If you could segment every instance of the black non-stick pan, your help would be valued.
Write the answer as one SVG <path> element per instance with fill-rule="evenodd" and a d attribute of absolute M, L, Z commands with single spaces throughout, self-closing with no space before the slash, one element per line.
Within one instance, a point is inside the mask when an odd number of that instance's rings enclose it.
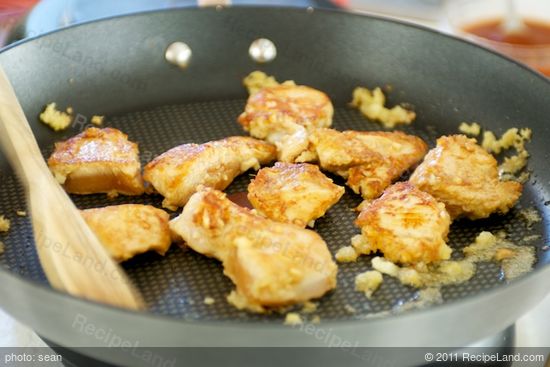
<path fill-rule="evenodd" d="M 372 300 L 353 290 L 353 276 L 369 268 L 369 257 L 362 257 L 357 263 L 340 265 L 337 290 L 320 299 L 317 314 L 322 322 L 313 328 L 360 346 L 460 346 L 502 330 L 542 299 L 550 288 L 550 253 L 545 252 L 548 235 L 548 208 L 544 205 L 549 198 L 548 142 L 550 138 L 550 83 L 541 76 L 514 62 L 466 42 L 422 28 L 373 17 L 328 11 L 299 9 L 237 8 L 184 9 L 138 14 L 79 25 L 17 44 L 0 53 L 0 62 L 9 75 L 45 156 L 51 152 L 53 143 L 78 133 L 93 114 L 107 115 L 105 125 L 121 129 L 139 143 L 143 162 L 178 144 L 207 141 L 244 133 L 235 120 L 244 107 L 247 95 L 241 83 L 244 76 L 256 69 L 325 91 L 336 106 L 334 129 L 379 130 L 379 125 L 370 122 L 347 106 L 354 86 L 392 86 L 388 103 L 407 102 L 413 106 L 419 117 L 404 131 L 421 136 L 433 146 L 438 135 L 456 133 L 460 121 L 478 121 L 486 128 L 500 133 L 511 127 L 530 127 L 533 131 L 529 164 L 531 174 L 518 207 L 508 214 L 480 221 L 459 221 L 453 224 L 449 242 L 457 254 L 483 230 L 506 230 L 510 239 L 521 245 L 523 237 L 539 233 L 535 271 L 509 284 L 500 277 L 498 265 L 483 264 L 470 282 L 443 288 L 443 304 L 399 313 L 399 305 L 414 298 L 415 291 L 388 278 Z M 49 288 L 34 251 L 29 219 L 14 214 L 26 206 L 15 176 L 1 158 L 0 211 L 12 219 L 12 230 L 1 238 L 7 249 L 0 257 L 0 304 L 4 309 L 48 339 L 63 346 L 108 346 L 109 340 L 84 330 L 86 324 L 141 346 L 326 346 L 328 339 L 301 328 L 282 325 L 284 314 L 256 315 L 234 309 L 224 299 L 233 287 L 216 261 L 175 246 L 164 258 L 154 254 L 144 254 L 123 265 L 142 292 L 150 308 L 145 312 L 131 312 L 77 299 Z M 350 192 L 315 225 L 334 253 L 359 231 L 352 225 L 356 214 L 349 209 L 360 203 L 360 198 Z M 45 104 L 54 101 L 62 108 L 71 105 L 78 121 L 70 130 L 55 133 L 36 119 Z M 125 202 L 151 203 L 160 207 L 160 196 L 106 198 L 102 195 L 72 197 L 81 209 Z M 279 52 L 273 63 L 259 65 L 248 56 L 249 45 L 259 37 L 271 39 Z M 181 69 L 165 61 L 165 49 L 174 41 L 186 42 L 194 53 L 187 69 Z M 533 207 L 544 219 L 529 229 L 519 210 Z M 121 361 L 126 352 L 82 350 L 104 360 Z M 244 191 L 251 175 L 242 175 L 226 190 L 231 194 Z M 205 305 L 202 300 L 207 296 L 215 298 L 215 305 Z"/>

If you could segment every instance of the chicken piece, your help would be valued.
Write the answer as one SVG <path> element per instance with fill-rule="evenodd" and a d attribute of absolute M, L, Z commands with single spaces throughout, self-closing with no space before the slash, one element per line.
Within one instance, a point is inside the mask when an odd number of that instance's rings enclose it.
<path fill-rule="evenodd" d="M 307 153 L 301 155 L 297 160 L 310 161 L 318 161 L 321 167 L 326 170 L 337 174 L 347 179 L 347 184 L 355 193 L 360 194 L 366 199 L 373 199 L 379 196 L 383 190 L 410 168 L 420 161 L 427 151 L 427 145 L 420 138 L 399 132 L 347 131 L 341 132 L 331 129 L 318 129 L 311 134 L 310 138 L 311 144 Z"/>
<path fill-rule="evenodd" d="M 452 218 L 463 216 L 472 219 L 486 218 L 493 213 L 506 213 L 518 200 L 522 191 L 522 184 L 512 181 L 500 181 L 498 175 L 497 162 L 494 157 L 477 144 L 475 139 L 470 139 L 463 135 L 443 136 L 437 140 L 437 146 L 428 153 L 423 161 L 411 176 L 410 182 L 422 190 L 429 193 L 439 201 L 444 203 Z"/>
<path fill-rule="evenodd" d="M 144 186 L 141 174 L 138 145 L 128 140 L 128 136 L 117 129 L 109 128 L 102 129 L 94 128 L 89 128 L 83 132 L 65 141 L 56 143 L 54 151 L 48 160 L 48 165 L 58 182 L 63 185 L 67 192 L 75 194 L 83 194 L 106 193 L 114 197 L 119 193 L 127 195 L 140 195 L 144 193 Z"/>
<path fill-rule="evenodd" d="M 277 162 L 273 168 L 262 168 L 248 187 L 248 199 L 255 209 L 261 214 L 275 221 L 291 223 L 304 227 L 308 224 L 312 227 L 315 220 L 325 214 L 327 210 L 337 202 L 345 192 L 344 188 L 335 184 L 319 170 L 317 166 L 305 163 L 300 164 L 284 163 Z"/>
<path fill-rule="evenodd" d="M 244 111 L 237 120 L 251 136 L 269 141 L 277 146 L 278 161 L 291 162 L 309 147 L 308 135 L 314 130 L 321 127 L 328 127 L 332 124 L 333 106 L 327 95 L 322 92 L 306 86 L 299 86 L 288 84 L 284 84 L 276 86 L 263 88 L 250 96 Z"/>
<path fill-rule="evenodd" d="M 153 250 L 162 255 L 167 252 L 171 244 L 168 213 L 149 205 L 127 204 L 82 210 L 81 214 L 84 219 L 114 260 L 121 262 L 129 259 L 138 254 Z"/>
<path fill-rule="evenodd" d="M 382 252 L 386 258 L 395 263 L 409 264 L 426 263 L 449 259 L 452 251 L 446 244 L 447 235 L 449 231 L 451 220 L 443 204 L 438 202 L 430 195 L 421 191 L 409 183 L 400 182 L 386 189 L 381 197 L 375 200 L 367 207 L 362 210 L 355 223 L 361 230 L 361 241 L 352 241 L 357 253 L 367 254 L 378 251 Z"/>
<path fill-rule="evenodd" d="M 252 168 L 257 170 L 262 165 L 269 163 L 275 159 L 276 153 L 275 146 L 249 137 L 235 136 L 199 145 L 195 144 L 183 144 L 164 153 L 145 166 L 144 171 L 144 179 L 152 184 L 155 189 L 164 197 L 163 206 L 169 209 L 175 210 L 186 203 L 199 185 L 203 185 L 222 190 L 232 182 L 234 178 Z"/>
<path fill-rule="evenodd" d="M 232 294 L 233 304 L 238 303 L 238 307 L 262 312 L 263 307 L 274 307 L 303 302 L 319 297 L 335 287 L 337 268 L 323 239 L 314 231 L 303 229 L 291 224 L 276 222 L 263 217 L 230 201 L 224 193 L 210 188 L 201 187 L 190 199 L 180 216 L 169 222 L 172 232 L 183 239 L 189 247 L 200 253 L 221 260 L 224 266 L 224 273 L 235 283 L 237 291 Z"/>

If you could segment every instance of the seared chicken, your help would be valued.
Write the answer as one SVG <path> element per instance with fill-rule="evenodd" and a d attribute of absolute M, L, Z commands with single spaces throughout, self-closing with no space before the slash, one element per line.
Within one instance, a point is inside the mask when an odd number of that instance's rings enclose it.
<path fill-rule="evenodd" d="M 316 233 L 291 224 L 276 222 L 263 217 L 230 201 L 224 193 L 210 188 L 201 187 L 190 199 L 180 216 L 170 222 L 170 227 L 174 234 L 182 238 L 188 246 L 200 253 L 221 260 L 224 266 L 224 273 L 235 283 L 237 291 L 231 298 L 238 307 L 261 312 L 263 307 L 282 306 L 302 302 L 319 297 L 335 287 L 337 268 L 323 239 Z"/>
<path fill-rule="evenodd" d="M 463 135 L 443 136 L 437 140 L 437 146 L 429 152 L 410 178 L 410 182 L 422 190 L 429 193 L 438 200 L 444 203 L 452 218 L 463 216 L 472 219 L 486 218 L 493 213 L 506 213 L 518 200 L 522 191 L 522 184 L 512 181 L 500 181 L 498 175 L 497 162 L 494 157 L 477 144 L 475 139 L 470 139 Z"/>
<path fill-rule="evenodd" d="M 121 262 L 129 259 L 138 254 L 153 250 L 162 255 L 167 252 L 171 244 L 168 213 L 149 205 L 129 204 L 84 210 L 80 211 L 84 219 L 103 245 L 114 259 Z"/>
<path fill-rule="evenodd" d="M 325 214 L 327 210 L 337 202 L 345 192 L 344 188 L 335 184 L 319 170 L 317 166 L 305 163 L 300 164 L 284 163 L 277 162 L 273 168 L 262 168 L 248 187 L 248 199 L 256 210 L 261 214 L 276 221 L 291 223 L 304 227 L 308 224 L 313 225 L 313 221 Z"/>
<path fill-rule="evenodd" d="M 63 142 L 56 143 L 54 151 L 48 160 L 48 165 L 57 180 L 69 193 L 82 194 L 107 193 L 114 196 L 118 193 L 129 195 L 140 195 L 144 193 L 144 186 L 141 174 L 138 145 L 128 140 L 128 136 L 117 129 L 109 128 L 102 129 L 94 128 L 89 128 L 83 132 Z"/>
<path fill-rule="evenodd" d="M 306 86 L 300 86 L 285 84 L 263 88 L 250 96 L 244 111 L 237 120 L 251 136 L 269 141 L 277 146 L 278 161 L 293 162 L 295 158 L 307 149 L 309 143 L 308 138 L 309 133 L 320 127 L 328 127 L 332 124 L 333 106 L 327 95 L 322 92 Z"/>
<path fill-rule="evenodd" d="M 386 189 L 381 197 L 375 200 L 362 210 L 356 222 L 357 226 L 361 228 L 361 235 L 354 237 L 352 244 L 357 252 L 363 254 L 379 251 L 392 262 L 405 264 L 428 263 L 449 259 L 452 251 L 446 244 L 451 221 L 444 204 L 440 203 L 430 195 L 421 191 L 409 183 L 402 182 L 393 185 Z"/>
<path fill-rule="evenodd" d="M 144 171 L 144 179 L 152 184 L 155 189 L 164 197 L 163 206 L 173 210 L 184 205 L 199 185 L 203 185 L 222 190 L 230 184 L 236 176 L 252 168 L 259 169 L 261 165 L 269 163 L 275 159 L 276 155 L 275 146 L 265 142 L 248 137 L 235 136 L 199 145 L 195 144 L 187 144 L 176 147 L 164 153 L 145 166 Z"/>
<path fill-rule="evenodd" d="M 311 144 L 308 151 L 303 154 L 297 159 L 303 161 L 318 161 L 321 167 L 326 170 L 337 174 L 347 179 L 347 184 L 355 193 L 360 194 L 366 199 L 373 199 L 379 196 L 385 188 L 398 178 L 408 169 L 420 161 L 427 151 L 427 146 L 420 138 L 399 132 L 346 131 L 342 132 L 331 129 L 318 129 L 311 134 L 310 138 Z"/>

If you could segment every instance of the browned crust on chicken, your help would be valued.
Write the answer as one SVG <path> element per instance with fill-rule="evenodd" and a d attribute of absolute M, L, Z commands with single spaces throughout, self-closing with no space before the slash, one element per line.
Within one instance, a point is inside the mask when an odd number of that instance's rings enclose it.
<path fill-rule="evenodd" d="M 333 181 L 322 173 L 317 166 L 305 163 L 299 164 L 277 162 L 274 167 L 261 169 L 248 187 L 248 199 L 256 210 L 264 216 L 277 221 L 291 223 L 304 227 L 325 214 L 327 210 L 337 202 L 345 192 L 344 188 L 333 183 Z"/>
<path fill-rule="evenodd" d="M 402 182 L 393 185 L 386 189 L 382 196 L 363 208 L 355 223 L 361 230 L 362 241 L 354 241 L 354 246 L 357 252 L 367 254 L 372 252 L 381 251 L 387 259 L 393 262 L 406 264 L 427 263 L 442 260 L 449 259 L 452 250 L 446 245 L 446 241 L 451 221 L 444 205 L 428 194 L 407 183 Z"/>
<path fill-rule="evenodd" d="M 151 250 L 163 255 L 167 252 L 171 244 L 168 213 L 149 205 L 127 204 L 82 210 L 81 214 L 94 233 L 113 258 L 117 261 L 125 261 L 137 255 Z"/>
<path fill-rule="evenodd" d="M 476 143 L 476 139 L 470 139 L 463 135 L 443 136 L 437 140 L 437 146 L 429 152 L 410 178 L 410 182 L 422 190 L 429 193 L 444 204 L 453 218 L 462 216 L 472 219 L 486 218 L 493 213 L 507 213 L 515 204 L 521 195 L 522 189 L 522 184 L 514 181 L 500 181 L 498 175 L 497 160 Z"/>
<path fill-rule="evenodd" d="M 137 144 L 129 141 L 127 135 L 116 129 L 110 128 L 101 129 L 95 128 L 88 128 L 83 132 L 65 141 L 56 143 L 54 151 L 48 160 L 48 166 L 56 178 L 63 186 L 68 193 L 83 194 L 105 193 L 112 194 L 119 193 L 127 195 L 140 195 L 144 193 L 144 187 L 141 175 L 141 165 L 139 159 L 139 152 Z"/>
<path fill-rule="evenodd" d="M 318 129 L 311 134 L 309 154 L 301 155 L 309 161 L 318 161 L 322 168 L 346 178 L 348 186 L 357 193 L 362 195 L 366 199 L 372 199 L 378 197 L 386 187 L 421 160 L 427 151 L 427 145 L 418 137 L 399 132 L 346 131 L 341 132 L 331 129 Z"/>
<path fill-rule="evenodd" d="M 185 241 L 189 247 L 200 253 L 217 258 L 223 262 L 224 272 L 236 285 L 238 294 L 245 298 L 248 306 L 283 306 L 319 297 L 336 286 L 336 266 L 326 244 L 317 233 L 290 224 L 276 222 L 265 218 L 233 203 L 222 192 L 208 188 L 201 187 L 191 198 L 183 210 L 182 214 L 170 223 L 171 230 Z"/>
<path fill-rule="evenodd" d="M 276 155 L 276 148 L 268 143 L 248 137 L 235 136 L 202 144 L 185 144 L 174 148 L 158 156 L 144 168 L 144 179 L 152 184 L 157 191 L 166 198 L 162 205 L 171 209 L 183 206 L 199 185 L 203 185 L 222 190 L 232 182 L 235 177 L 251 168 L 259 169 L 261 165 L 266 164 L 274 160 Z"/>

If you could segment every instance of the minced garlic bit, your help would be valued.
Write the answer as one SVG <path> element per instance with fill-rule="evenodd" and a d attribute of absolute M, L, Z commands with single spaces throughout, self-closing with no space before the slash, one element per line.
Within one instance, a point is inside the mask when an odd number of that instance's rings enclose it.
<path fill-rule="evenodd" d="M 532 131 L 527 128 L 522 129 L 514 128 L 510 128 L 502 135 L 500 139 L 497 139 L 494 133 L 490 131 L 485 131 L 483 134 L 482 147 L 490 153 L 498 154 L 514 146 L 518 152 L 523 152 L 525 143 L 531 139 Z"/>
<path fill-rule="evenodd" d="M 72 113 L 73 115 L 73 111 L 74 111 L 72 107 L 70 106 L 69 105 L 66 109 L 66 113 L 71 115 Z"/>
<path fill-rule="evenodd" d="M 27 215 L 27 212 L 25 211 L 20 210 L 16 211 L 17 216 L 24 217 L 28 216 Z"/>
<path fill-rule="evenodd" d="M 90 121 L 93 125 L 100 126 L 102 125 L 104 120 L 104 116 L 97 115 L 93 115 Z"/>
<path fill-rule="evenodd" d="M 393 277 L 398 277 L 399 269 L 400 269 L 397 265 L 390 261 L 384 258 L 380 257 L 374 257 L 371 261 L 373 268 L 381 273 L 389 275 Z"/>
<path fill-rule="evenodd" d="M 347 303 L 344 307 L 345 311 L 350 314 L 355 314 L 357 311 L 354 307 L 348 304 Z"/>
<path fill-rule="evenodd" d="M 321 320 L 321 319 L 318 315 L 314 315 L 316 316 L 313 316 L 311 320 L 311 324 L 320 324 Z"/>
<path fill-rule="evenodd" d="M 526 222 L 526 226 L 527 228 L 531 228 L 534 224 L 542 221 L 542 219 L 538 211 L 534 208 L 526 208 L 519 211 L 519 214 L 521 217 Z"/>
<path fill-rule="evenodd" d="M 317 304 L 309 301 L 303 304 L 303 307 L 301 311 L 302 313 L 309 314 L 315 312 L 317 309 Z"/>
<path fill-rule="evenodd" d="M 284 324 L 287 325 L 293 326 L 297 325 L 301 325 L 303 322 L 302 318 L 301 317 L 298 313 L 292 312 L 286 314 Z"/>
<path fill-rule="evenodd" d="M 233 290 L 226 298 L 228 302 L 235 307 L 240 310 L 247 310 L 258 313 L 265 313 L 266 309 L 261 306 L 262 305 L 250 303 L 247 299 L 235 290 Z"/>
<path fill-rule="evenodd" d="M 0 232 L 8 232 L 10 228 L 10 220 L 9 220 L 2 215 L 0 215 Z"/>
<path fill-rule="evenodd" d="M 5 251 L 5 247 L 4 243 L 0 241 L 0 255 L 4 253 Z"/>
<path fill-rule="evenodd" d="M 516 155 L 509 157 L 505 157 L 503 163 L 499 167 L 499 176 L 513 175 L 522 170 L 527 164 L 528 159 L 530 154 L 526 150 L 522 150 Z"/>
<path fill-rule="evenodd" d="M 519 246 L 507 241 L 504 235 L 498 235 L 496 236 L 489 232 L 481 232 L 478 236 L 473 244 L 463 249 L 467 260 L 474 262 L 496 260 L 500 262 L 505 278 L 509 280 L 516 278 L 532 270 L 534 264 L 536 260 L 534 247 L 530 246 Z"/>
<path fill-rule="evenodd" d="M 350 246 L 346 246 L 341 248 L 336 252 L 335 257 L 338 262 L 352 262 L 356 261 L 359 255 L 356 251 L 354 247 Z"/>
<path fill-rule="evenodd" d="M 215 300 L 211 297 L 205 297 L 203 302 L 207 305 L 211 305 L 215 303 Z"/>
<path fill-rule="evenodd" d="M 399 124 L 409 124 L 414 120 L 416 116 L 415 112 L 406 109 L 398 105 L 390 109 L 385 107 L 386 98 L 379 86 L 372 91 L 363 87 L 357 87 L 353 92 L 353 96 L 351 106 L 358 108 L 361 113 L 371 120 L 381 122 L 384 127 L 388 128 L 392 128 Z"/>
<path fill-rule="evenodd" d="M 68 128 L 72 121 L 72 116 L 66 112 L 60 111 L 56 109 L 56 102 L 51 103 L 46 105 L 45 110 L 41 113 L 39 117 L 42 122 L 49 126 L 56 131 L 60 131 Z"/>
<path fill-rule="evenodd" d="M 254 71 L 244 78 L 243 83 L 247 89 L 250 95 L 254 94 L 260 90 L 267 87 L 273 87 L 277 86 L 281 84 L 273 76 L 269 76 L 263 72 L 259 71 Z M 294 81 L 289 80 L 282 83 L 284 85 L 295 85 Z"/>
<path fill-rule="evenodd" d="M 459 131 L 465 134 L 473 136 L 477 136 L 481 133 L 481 128 L 479 124 L 475 122 L 473 122 L 469 124 L 465 122 L 462 122 L 459 126 Z"/>
<path fill-rule="evenodd" d="M 379 288 L 383 281 L 382 273 L 376 270 L 371 270 L 357 275 L 355 278 L 355 290 L 357 291 L 364 292 L 367 298 L 371 298 L 374 292 Z"/>
<path fill-rule="evenodd" d="M 475 275 L 477 263 L 491 260 L 499 262 L 502 268 L 505 278 L 509 280 L 517 277 L 530 271 L 535 263 L 535 252 L 533 246 L 518 246 L 507 240 L 504 231 L 496 234 L 484 231 L 478 235 L 473 243 L 463 249 L 464 259 L 458 260 L 447 260 L 427 265 L 422 263 L 409 266 L 400 267 L 384 258 L 376 257 L 372 259 L 372 267 L 380 272 L 396 278 L 403 284 L 417 288 L 436 288 L 447 285 L 458 284 L 468 281 Z"/>

